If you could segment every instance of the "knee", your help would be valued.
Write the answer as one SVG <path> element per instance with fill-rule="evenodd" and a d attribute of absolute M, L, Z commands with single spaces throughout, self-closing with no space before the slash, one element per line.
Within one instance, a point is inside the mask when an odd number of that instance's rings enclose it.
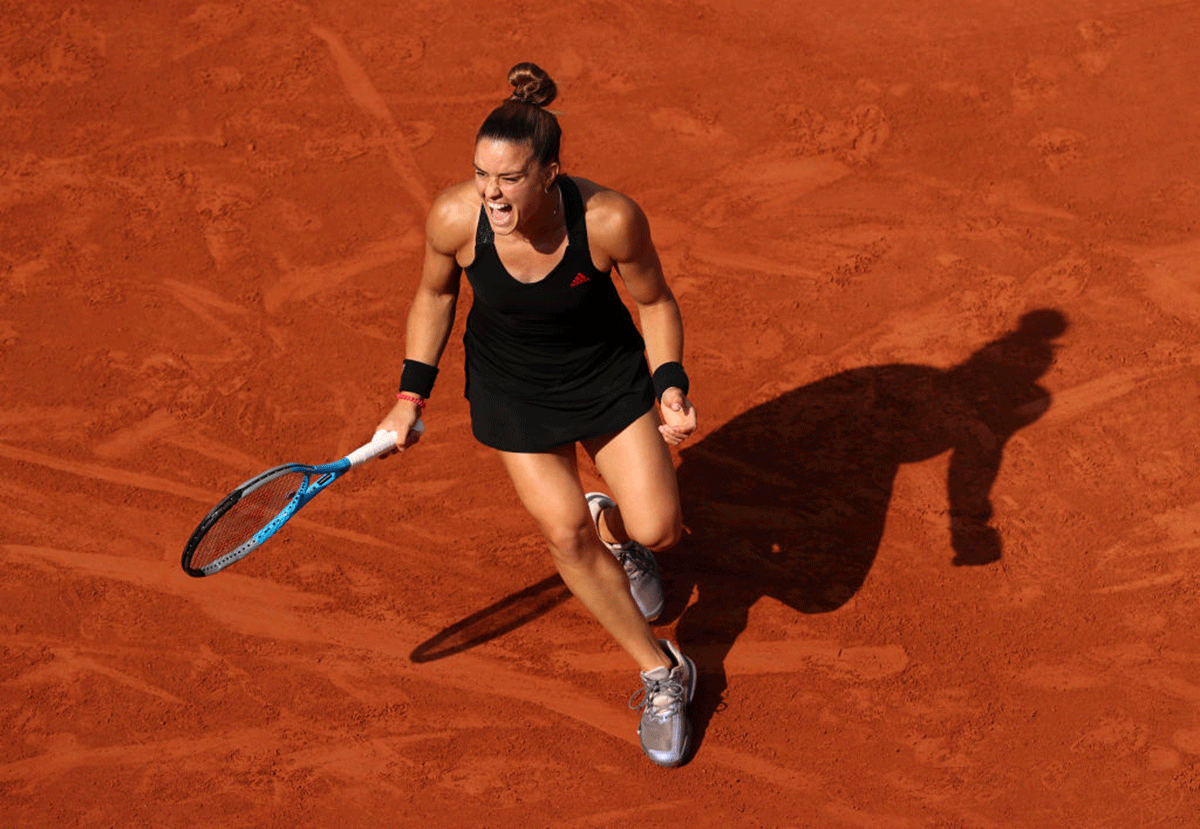
<path fill-rule="evenodd" d="M 588 562 L 598 549 L 593 528 L 589 525 L 579 526 L 566 526 L 544 527 L 543 532 L 549 545 L 552 556 L 558 565 L 579 566 Z"/>
<path fill-rule="evenodd" d="M 672 547 L 678 543 L 682 536 L 682 522 L 681 517 L 677 512 L 669 515 L 657 516 L 637 521 L 632 527 L 627 520 L 626 529 L 633 540 L 654 551 L 661 551 Z"/>

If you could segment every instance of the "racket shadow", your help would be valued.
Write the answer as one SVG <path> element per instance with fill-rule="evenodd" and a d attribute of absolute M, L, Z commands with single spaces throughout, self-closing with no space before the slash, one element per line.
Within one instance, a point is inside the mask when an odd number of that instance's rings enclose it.
<path fill-rule="evenodd" d="M 713 713 L 720 709 L 727 684 L 724 660 L 746 626 L 750 608 L 763 597 L 771 597 L 804 614 L 826 613 L 840 608 L 859 591 L 877 555 L 897 471 L 902 464 L 920 462 L 950 451 L 947 485 L 954 565 L 982 565 L 1001 558 L 1002 539 L 991 523 L 990 496 L 1006 442 L 1017 430 L 1035 421 L 1050 405 L 1050 393 L 1036 382 L 1053 363 L 1054 340 L 1067 330 L 1067 318 L 1057 310 L 1043 309 L 1023 315 L 1017 327 L 949 369 L 913 364 L 876 365 L 842 372 L 793 390 L 744 413 L 681 453 L 679 481 L 689 535 L 664 561 L 668 607 L 660 623 L 676 620 L 679 645 L 696 661 L 702 678 L 690 710 L 698 744 Z M 698 599 L 684 609 L 694 591 Z"/>
<path fill-rule="evenodd" d="M 539 617 L 571 598 L 571 594 L 557 574 L 510 595 L 453 624 L 416 647 L 410 654 L 410 659 L 417 663 L 431 662 L 457 654 L 497 638 Z"/>

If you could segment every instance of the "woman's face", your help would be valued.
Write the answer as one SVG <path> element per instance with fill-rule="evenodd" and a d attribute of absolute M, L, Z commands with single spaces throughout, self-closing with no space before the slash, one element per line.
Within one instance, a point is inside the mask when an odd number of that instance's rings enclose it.
<path fill-rule="evenodd" d="M 547 191 L 558 173 L 558 164 L 541 165 L 535 158 L 532 147 L 528 142 L 515 142 L 483 137 L 476 145 L 474 161 L 476 185 L 494 233 L 501 235 L 511 234 L 536 216 L 549 197 Z"/>

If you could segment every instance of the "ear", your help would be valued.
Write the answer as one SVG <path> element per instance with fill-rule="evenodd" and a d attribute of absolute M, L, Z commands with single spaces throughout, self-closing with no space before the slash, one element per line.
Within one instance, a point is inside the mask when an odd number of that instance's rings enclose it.
<path fill-rule="evenodd" d="M 548 193 L 550 187 L 560 174 L 560 166 L 558 162 L 552 162 L 543 168 L 544 183 L 543 190 Z"/>

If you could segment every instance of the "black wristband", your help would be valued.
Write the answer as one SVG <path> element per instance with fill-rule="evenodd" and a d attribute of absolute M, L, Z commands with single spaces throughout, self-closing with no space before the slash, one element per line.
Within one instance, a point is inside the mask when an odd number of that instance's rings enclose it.
<path fill-rule="evenodd" d="M 680 389 L 686 398 L 689 388 L 688 376 L 679 362 L 668 362 L 662 364 L 654 371 L 652 379 L 657 399 L 661 400 L 663 394 L 668 388 L 676 387 Z"/>
<path fill-rule="evenodd" d="M 400 383 L 399 392 L 410 392 L 422 398 L 429 398 L 439 371 L 436 367 L 418 361 L 405 359 L 403 363 L 402 375 Z"/>

